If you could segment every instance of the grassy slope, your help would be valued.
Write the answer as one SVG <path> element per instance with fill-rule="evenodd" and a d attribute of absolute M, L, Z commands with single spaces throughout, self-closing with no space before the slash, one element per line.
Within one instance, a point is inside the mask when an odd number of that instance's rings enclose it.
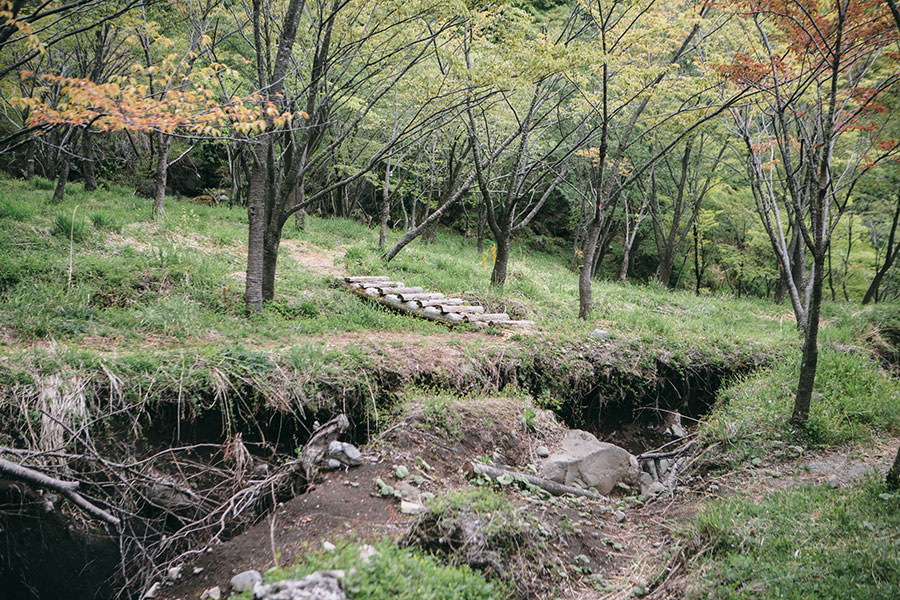
<path fill-rule="evenodd" d="M 247 318 L 241 300 L 247 222 L 245 212 L 169 200 L 166 218 L 157 223 L 150 221 L 148 203 L 119 188 L 89 194 L 72 184 L 62 205 L 48 206 L 52 185 L 39 179 L 33 184 L 0 179 L 0 381 L 7 390 L 31 383 L 36 373 L 86 374 L 97 379 L 107 367 L 131 387 L 147 389 L 148 380 L 159 397 L 223 385 L 216 374 L 226 370 L 242 382 L 252 380 L 263 402 L 322 397 L 320 384 L 369 386 L 369 381 L 347 382 L 348 370 L 373 360 L 367 352 L 348 344 L 336 348 L 326 343 L 356 331 L 383 345 L 419 340 L 427 344 L 459 344 L 472 356 L 481 356 L 492 337 L 480 335 L 450 340 L 444 327 L 396 315 L 361 301 L 333 286 L 330 277 L 301 266 L 294 251 L 281 252 L 277 300 L 261 314 Z M 412 244 L 387 267 L 379 261 L 375 232 L 351 221 L 309 218 L 306 232 L 288 228 L 286 246 L 301 242 L 324 253 L 343 254 L 346 270 L 355 274 L 389 274 L 409 284 L 447 293 L 460 293 L 538 322 L 540 333 L 515 335 L 509 340 L 524 356 L 556 347 L 561 354 L 584 342 L 590 330 L 600 327 L 612 332 L 612 359 L 622 367 L 663 358 L 688 367 L 694 359 L 730 361 L 742 356 L 764 356 L 772 368 L 738 381 L 721 394 L 727 401 L 711 415 L 706 434 L 734 464 L 761 457 L 789 459 L 795 434 L 786 429 L 799 345 L 789 308 L 759 300 L 701 296 L 654 287 L 596 282 L 594 318 L 587 324 L 576 319 L 576 276 L 565 268 L 566 257 L 529 251 L 526 243 L 515 245 L 507 287 L 501 293 L 488 287 L 489 269 L 470 240 L 442 231 L 435 245 Z M 900 430 L 900 384 L 880 370 L 870 350 L 881 326 L 899 327 L 898 306 L 861 307 L 829 302 L 824 311 L 822 363 L 811 424 L 800 443 L 813 446 L 859 443 Z M 702 526 L 719 551 L 698 571 L 698 576 L 728 568 L 749 582 L 737 596 L 766 597 L 783 588 L 752 581 L 786 570 L 805 569 L 810 564 L 773 551 L 766 571 L 733 566 L 749 547 L 766 548 L 765 528 L 743 528 L 751 507 L 746 499 L 711 504 Z M 879 553 L 884 538 L 896 545 L 897 501 L 884 501 L 885 517 L 871 522 L 880 534 L 871 544 L 849 527 L 846 541 L 864 553 Z M 826 492 L 805 488 L 770 499 L 766 514 L 774 520 L 807 506 Z M 866 504 L 875 491 L 863 488 L 833 493 L 825 499 L 835 511 L 840 503 Z M 808 597 L 820 584 L 817 578 L 793 577 L 793 597 Z M 781 528 L 814 531 L 818 526 L 801 515 Z M 716 574 L 704 590 L 722 590 L 729 580 Z M 829 578 L 852 576 L 826 565 Z"/>

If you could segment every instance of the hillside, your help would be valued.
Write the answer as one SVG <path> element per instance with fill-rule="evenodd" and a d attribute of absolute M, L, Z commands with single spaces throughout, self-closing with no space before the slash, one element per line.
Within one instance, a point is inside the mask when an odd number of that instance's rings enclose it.
<path fill-rule="evenodd" d="M 124 516 L 127 544 L 110 546 L 108 531 L 56 496 L 43 544 L 29 544 L 43 499 L 29 496 L 20 514 L 1 513 L 12 548 L 0 568 L 0 582 L 14 590 L 43 585 L 42 599 L 73 592 L 40 579 L 48 561 L 100 596 L 127 582 L 131 594 L 146 591 L 181 564 L 181 575 L 156 588 L 157 597 L 194 598 L 216 586 L 226 592 L 232 572 L 252 568 L 275 578 L 355 565 L 360 544 L 374 542 L 378 558 L 352 580 L 358 598 L 405 597 L 386 583 L 400 571 L 422 589 L 458 589 L 458 597 L 846 597 L 850 589 L 870 598 L 890 598 L 900 583 L 900 497 L 882 484 L 900 434 L 900 305 L 827 302 L 823 306 L 816 394 L 807 426 L 798 430 L 788 424 L 802 345 L 790 306 L 752 299 L 596 280 L 591 318 L 578 320 L 578 275 L 567 268 L 570 257 L 524 237 L 513 244 L 505 287 L 489 286 L 493 260 L 452 229 L 439 229 L 434 244 L 417 241 L 386 265 L 380 258 L 378 231 L 351 220 L 308 216 L 303 230 L 290 221 L 282 236 L 275 300 L 251 315 L 242 301 L 247 232 L 247 211 L 168 198 L 164 218 L 151 219 L 146 202 L 119 185 L 91 192 L 71 183 L 62 204 L 48 204 L 52 183 L 38 178 L 32 183 L 0 178 L 0 446 L 63 476 L 79 475 L 88 498 Z M 636 486 L 615 489 L 611 499 L 550 497 L 528 485 L 463 475 L 468 462 L 534 471 L 540 445 L 554 452 L 569 429 L 585 430 L 641 456 L 674 441 L 661 431 L 674 411 L 684 420 L 691 461 L 665 491 L 649 495 Z M 533 331 L 455 329 L 397 314 L 349 294 L 335 279 L 347 275 L 380 275 L 482 303 L 490 310 L 537 322 Z M 344 439 L 360 446 L 366 463 L 307 482 L 289 470 L 316 427 L 340 413 L 350 418 Z M 400 489 L 409 476 L 428 513 L 409 516 L 380 482 Z M 476 544 L 440 541 L 473 519 L 495 523 Z M 96 548 L 94 567 L 84 571 L 82 548 Z M 2 504 L 16 503 L 19 492 L 7 486 L 0 491 Z"/>

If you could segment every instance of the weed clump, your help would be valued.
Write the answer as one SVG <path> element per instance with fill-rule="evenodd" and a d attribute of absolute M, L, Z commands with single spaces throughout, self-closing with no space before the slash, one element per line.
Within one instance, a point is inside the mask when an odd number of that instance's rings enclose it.
<path fill-rule="evenodd" d="M 88 236 L 88 232 L 86 224 L 83 219 L 74 216 L 67 213 L 62 212 L 57 214 L 51 232 L 54 236 L 66 239 L 70 239 L 76 243 L 84 242 Z"/>
<path fill-rule="evenodd" d="M 355 600 L 416 600 L 423 598 L 438 600 L 502 600 L 510 595 L 502 584 L 486 581 L 482 575 L 465 566 L 446 566 L 439 563 L 435 558 L 411 549 L 402 548 L 383 540 L 364 552 L 364 547 L 355 543 L 341 543 L 333 552 L 317 552 L 307 553 L 302 562 L 290 568 L 278 569 L 267 575 L 266 582 L 303 577 L 322 570 L 343 570 L 346 574 L 342 583 L 347 595 Z M 246 592 L 243 598 L 250 598 L 250 592 Z"/>
<path fill-rule="evenodd" d="M 512 586 L 515 596 L 521 598 L 532 597 L 540 589 L 544 589 L 548 580 L 553 581 L 566 572 L 561 562 L 556 559 L 552 548 L 560 547 L 553 532 L 537 520 L 532 519 L 503 496 L 488 489 L 478 489 L 442 496 L 429 503 L 428 511 L 423 513 L 407 534 L 404 543 L 446 557 L 453 565 L 463 565 L 480 570 L 490 579 L 500 580 Z"/>

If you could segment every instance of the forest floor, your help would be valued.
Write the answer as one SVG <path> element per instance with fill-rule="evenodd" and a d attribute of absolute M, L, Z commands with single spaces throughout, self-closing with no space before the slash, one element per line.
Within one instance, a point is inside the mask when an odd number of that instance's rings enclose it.
<path fill-rule="evenodd" d="M 85 430 L 119 461 L 136 457 L 171 477 L 178 474 L 172 463 L 150 458 L 184 443 L 227 446 L 242 438 L 254 459 L 284 465 L 304 443 L 314 422 L 344 411 L 351 419 L 350 437 L 370 460 L 348 472 L 331 472 L 308 491 L 255 516 L 256 523 L 227 536 L 186 566 L 175 586 L 163 586 L 158 597 L 193 599 L 215 585 L 225 591 L 232 572 L 252 566 L 275 578 L 321 566 L 340 566 L 355 544 L 377 540 L 382 555 L 401 561 L 413 553 L 424 579 L 478 587 L 463 575 L 439 570 L 468 563 L 464 556 L 411 541 L 425 518 L 402 514 L 397 499 L 379 496 L 376 478 L 398 488 L 397 465 L 422 478 L 409 493 L 433 492 L 429 513 L 452 516 L 476 506 L 515 545 L 498 549 L 501 567 L 480 565 L 478 573 L 523 597 L 895 598 L 900 581 L 900 498 L 880 484 L 900 435 L 900 307 L 829 302 L 824 306 L 817 394 L 808 428 L 793 431 L 787 424 L 800 346 L 789 307 L 762 300 L 596 281 L 594 314 L 587 323 L 577 319 L 577 282 L 564 251 L 528 236 L 516 242 L 504 290 L 489 287 L 490 264 L 470 240 L 441 229 L 436 244 L 413 244 L 387 266 L 380 261 L 376 232 L 349 220 L 308 217 L 305 231 L 287 226 L 279 263 L 276 300 L 259 315 L 247 316 L 241 301 L 246 243 L 246 213 L 170 199 L 164 219 L 150 222 L 147 203 L 122 187 L 90 193 L 73 184 L 61 206 L 48 206 L 52 183 L 0 180 L 0 447 L 45 451 L 46 414 L 69 428 L 71 448 L 80 447 Z M 693 419 L 700 452 L 671 495 L 650 499 L 625 489 L 610 502 L 546 499 L 530 490 L 466 479 L 461 468 L 469 461 L 502 461 L 526 470 L 536 464 L 535 446 L 555 446 L 564 428 L 581 428 L 639 451 L 657 447 L 657 425 L 671 409 Z M 354 297 L 333 283 L 335 275 L 378 274 L 482 303 L 492 311 L 538 322 L 533 332 L 477 332 L 408 318 Z M 18 564 L 15 550 L 0 556 L 0 583 L 39 578 L 46 563 Z M 147 584 L 165 575 L 169 563 L 148 571 Z M 67 412 L 55 413 L 49 397 L 69 400 Z M 209 464 L 217 472 L 228 471 L 220 456 Z M 0 519 L 11 513 L 0 493 Z M 333 554 L 321 550 L 326 540 L 339 546 Z M 598 328 L 608 333 L 607 340 L 589 337 Z"/>

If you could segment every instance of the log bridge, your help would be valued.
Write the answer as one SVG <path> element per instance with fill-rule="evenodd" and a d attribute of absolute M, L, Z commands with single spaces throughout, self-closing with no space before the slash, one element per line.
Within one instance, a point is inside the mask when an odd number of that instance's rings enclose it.
<path fill-rule="evenodd" d="M 389 277 L 373 276 L 344 277 L 341 282 L 352 292 L 361 297 L 369 299 L 387 307 L 422 318 L 451 325 L 468 323 L 481 330 L 490 326 L 501 328 L 529 329 L 535 326 L 534 321 L 510 319 L 507 313 L 487 313 L 483 306 L 470 304 L 459 298 L 445 297 L 444 294 L 426 292 L 422 287 L 406 286 L 403 282 L 391 281 Z"/>

